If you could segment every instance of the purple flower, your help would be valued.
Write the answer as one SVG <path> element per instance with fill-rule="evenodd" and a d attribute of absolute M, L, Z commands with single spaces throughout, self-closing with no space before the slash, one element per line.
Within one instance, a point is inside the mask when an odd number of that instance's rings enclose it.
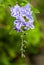
<path fill-rule="evenodd" d="M 34 27 L 33 23 L 26 22 L 26 26 L 29 31 L 30 27 L 32 29 L 34 29 Z"/>
<path fill-rule="evenodd" d="M 16 6 L 15 6 L 11 8 L 10 7 L 11 12 L 11 16 L 16 17 L 14 18 L 18 18 L 20 14 L 20 5 L 19 7 L 16 3 Z"/>
<path fill-rule="evenodd" d="M 29 4 L 28 4 L 25 6 L 21 7 L 18 5 L 15 6 L 10 9 L 11 11 L 11 15 L 17 19 L 14 21 L 14 28 L 16 31 L 20 31 L 29 30 L 30 28 L 33 29 L 34 27 L 33 23 L 34 21 L 32 14 L 31 8 Z M 28 21 L 25 20 L 28 19 Z M 22 29 L 23 26 L 24 29 Z"/>
<path fill-rule="evenodd" d="M 21 14 L 22 16 L 26 16 L 26 18 L 30 19 L 31 15 L 32 17 L 32 12 L 29 4 L 25 5 L 27 6 L 21 7 Z"/>
<path fill-rule="evenodd" d="M 17 31 L 23 31 L 21 27 L 26 26 L 26 22 L 25 21 L 23 18 L 21 18 L 14 21 L 14 23 L 15 27 L 13 28 Z"/>
<path fill-rule="evenodd" d="M 15 27 L 14 25 L 14 29 L 17 31 L 20 31 L 21 29 L 21 27 L 22 23 L 18 20 L 17 19 L 14 23 Z"/>

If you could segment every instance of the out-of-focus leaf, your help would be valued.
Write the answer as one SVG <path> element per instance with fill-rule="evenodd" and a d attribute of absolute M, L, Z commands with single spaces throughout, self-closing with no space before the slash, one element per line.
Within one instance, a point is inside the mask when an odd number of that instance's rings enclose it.
<path fill-rule="evenodd" d="M 11 58 L 15 58 L 16 56 L 15 49 L 12 49 L 8 48 L 8 52 Z"/>
<path fill-rule="evenodd" d="M 0 0 L 0 4 L 2 1 L 3 0 Z"/>
<path fill-rule="evenodd" d="M 7 0 L 7 4 L 10 6 L 12 6 L 16 4 L 17 2 L 17 0 Z"/>
<path fill-rule="evenodd" d="M 5 53 L 3 53 L 2 56 L 1 60 L 3 65 L 10 65 L 8 58 L 7 58 Z"/>
<path fill-rule="evenodd" d="M 26 0 L 18 0 L 18 4 L 21 6 L 23 6 L 27 4 L 29 2 Z"/>
<path fill-rule="evenodd" d="M 33 7 L 31 4 L 31 8 L 34 13 L 40 13 L 38 9 Z"/>

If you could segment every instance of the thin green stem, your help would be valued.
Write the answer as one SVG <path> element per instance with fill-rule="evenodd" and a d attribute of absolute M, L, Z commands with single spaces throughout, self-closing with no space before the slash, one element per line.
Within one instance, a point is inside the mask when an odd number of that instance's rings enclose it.
<path fill-rule="evenodd" d="M 24 54 L 24 31 L 21 36 L 21 41 L 22 39 L 21 46 L 21 57 L 22 57 L 26 56 Z"/>

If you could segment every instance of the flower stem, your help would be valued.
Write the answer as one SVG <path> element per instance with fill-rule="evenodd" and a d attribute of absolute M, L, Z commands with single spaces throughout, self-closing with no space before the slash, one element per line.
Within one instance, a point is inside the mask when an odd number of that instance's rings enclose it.
<path fill-rule="evenodd" d="M 21 57 L 25 57 L 24 52 L 24 31 L 23 34 L 21 36 L 21 41 L 22 39 L 21 46 Z"/>

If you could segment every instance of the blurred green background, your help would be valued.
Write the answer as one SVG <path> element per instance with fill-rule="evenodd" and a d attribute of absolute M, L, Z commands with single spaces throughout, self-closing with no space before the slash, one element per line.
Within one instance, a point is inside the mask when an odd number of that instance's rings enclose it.
<path fill-rule="evenodd" d="M 44 58 L 44 0 L 17 0 L 19 1 L 15 0 L 0 0 L 0 65 L 42 65 L 43 64 L 44 65 L 44 60 L 43 62 Z M 14 31 L 13 28 L 14 25 L 13 25 L 15 18 L 12 17 L 10 13 L 10 7 L 14 6 L 17 2 L 20 6 L 21 5 L 28 3 L 27 2 L 27 1 L 33 5 L 34 7 L 38 9 L 40 13 L 36 14 L 36 12 L 34 16 L 35 22 L 34 21 L 35 29 L 29 31 L 25 31 L 29 34 L 24 36 L 26 37 L 24 37 L 25 39 L 26 41 L 27 39 L 27 45 L 26 43 L 27 48 L 25 49 L 25 53 L 26 57 L 25 58 L 21 58 L 20 55 L 21 51 L 20 53 L 21 42 L 21 38 L 20 37 L 21 33 L 16 33 L 15 29 Z M 33 9 L 33 11 L 37 12 L 36 11 L 36 10 Z M 42 56 L 42 60 L 41 58 Z"/>

